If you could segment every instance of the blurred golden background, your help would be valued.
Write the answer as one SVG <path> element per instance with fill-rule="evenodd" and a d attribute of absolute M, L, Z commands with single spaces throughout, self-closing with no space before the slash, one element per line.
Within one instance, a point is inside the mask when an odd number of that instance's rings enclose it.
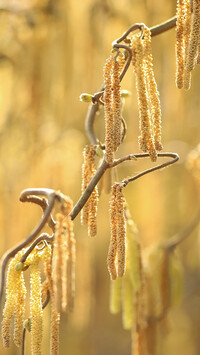
<path fill-rule="evenodd" d="M 51 0 L 26 1 L 9 0 L 0 2 L 0 149 L 1 153 L 0 176 L 1 197 L 0 202 L 0 223 L 1 227 L 0 248 L 1 255 L 28 235 L 40 218 L 41 212 L 37 206 L 20 203 L 18 198 L 23 189 L 31 187 L 45 187 L 60 190 L 77 202 L 81 192 L 81 175 L 82 153 L 84 145 L 89 143 L 84 128 L 84 122 L 88 107 L 78 99 L 82 92 L 96 93 L 103 82 L 103 66 L 110 53 L 112 41 L 118 38 L 134 22 L 143 22 L 150 27 L 160 23 L 175 15 L 176 9 L 176 1 L 134 0 L 89 0 L 81 1 L 60 0 L 55 2 Z M 180 162 L 165 170 L 156 172 L 129 184 L 124 192 L 134 220 L 138 227 L 142 248 L 148 247 L 161 240 L 169 238 L 184 228 L 195 215 L 198 205 L 198 186 L 185 165 L 186 156 L 199 142 L 200 133 L 199 116 L 200 109 L 199 90 L 200 69 L 196 67 L 192 75 L 192 86 L 189 92 L 178 90 L 175 85 L 175 30 L 173 29 L 152 39 L 155 75 L 159 87 L 162 110 L 164 151 L 177 152 L 180 156 Z M 107 252 L 110 234 L 109 230 L 108 195 L 102 193 L 98 210 L 98 233 L 97 238 L 90 240 L 87 235 L 87 229 L 81 226 L 79 215 L 75 221 L 75 230 L 77 242 L 76 287 L 75 313 L 61 317 L 60 354 L 86 355 L 131 355 L 131 333 L 122 329 L 121 315 L 114 316 L 109 313 L 109 277 L 106 264 Z M 159 355 L 176 355 L 178 350 L 182 355 L 198 355 L 200 351 L 199 329 L 200 325 L 200 275 L 199 242 L 198 228 L 177 248 L 184 268 L 184 292 L 182 304 L 169 312 L 169 332 L 160 336 Z M 126 100 L 123 115 L 127 123 L 127 136 L 117 156 L 138 152 L 137 138 L 139 134 L 137 100 L 135 90 L 135 78 L 130 67 L 122 83 L 122 89 L 129 89 L 133 95 Z M 118 169 L 119 179 L 133 175 L 153 165 L 149 160 L 126 163 Z M 43 348 L 43 354 L 49 354 L 49 316 L 46 308 Z M 102 111 L 97 118 L 95 128 L 99 137 L 103 139 L 104 127 Z M 0 351 L 2 355 L 20 354 L 20 350 L 15 347 L 5 350 L 0 341 Z M 25 354 L 29 354 L 29 339 L 27 335 Z"/>

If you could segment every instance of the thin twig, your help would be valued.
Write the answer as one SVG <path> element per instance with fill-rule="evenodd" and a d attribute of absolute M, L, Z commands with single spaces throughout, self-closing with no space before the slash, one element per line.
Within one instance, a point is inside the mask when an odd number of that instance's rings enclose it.
<path fill-rule="evenodd" d="M 1 271 L 0 292 L 0 304 L 3 294 L 3 292 L 5 280 L 5 272 L 7 264 L 10 258 L 14 257 L 18 251 L 22 249 L 32 242 L 33 240 L 45 225 L 49 218 L 54 205 L 55 199 L 57 195 L 54 190 L 48 189 L 26 189 L 21 193 L 20 197 L 20 201 L 25 202 L 27 198 L 27 196 L 32 195 L 42 195 L 47 197 L 48 199 L 49 205 L 48 205 L 40 222 L 36 228 L 34 229 L 30 235 L 15 247 L 6 252 L 1 259 Z"/>
<path fill-rule="evenodd" d="M 24 263 L 29 255 L 39 242 L 44 241 L 50 242 L 51 243 L 54 239 L 54 235 L 50 236 L 46 233 L 42 233 L 38 238 L 34 240 L 34 241 L 26 251 L 23 255 L 20 260 L 20 262 Z"/>
<path fill-rule="evenodd" d="M 28 202 L 38 204 L 43 210 L 44 213 L 46 209 L 47 208 L 48 204 L 47 200 L 45 198 L 41 198 L 37 196 L 27 196 L 25 197 L 24 195 L 23 202 Z M 56 222 L 54 220 L 51 214 L 48 221 L 49 228 L 50 227 L 54 232 Z"/>
<path fill-rule="evenodd" d="M 179 160 L 179 158 L 178 154 L 174 153 L 158 153 L 158 157 L 172 157 L 173 159 L 167 162 L 156 166 L 152 168 L 146 170 L 140 173 L 133 177 L 126 179 L 122 181 L 123 187 L 126 187 L 128 184 L 129 183 L 136 180 L 141 177 L 154 171 L 159 170 L 173 164 Z M 143 153 L 145 154 L 136 154 L 134 155 L 136 159 L 137 158 L 147 157 L 150 155 L 147 153 Z"/>

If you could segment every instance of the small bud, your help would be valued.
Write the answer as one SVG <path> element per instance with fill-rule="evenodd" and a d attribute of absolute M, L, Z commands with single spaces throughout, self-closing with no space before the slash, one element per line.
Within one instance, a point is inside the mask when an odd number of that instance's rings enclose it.
<path fill-rule="evenodd" d="M 80 95 L 80 101 L 85 102 L 92 102 L 92 99 L 94 97 L 90 94 L 84 93 Z"/>
<path fill-rule="evenodd" d="M 131 96 L 132 94 L 130 91 L 126 90 L 121 90 L 121 97 L 123 98 L 127 98 Z"/>
<path fill-rule="evenodd" d="M 97 146 L 96 147 L 95 152 L 98 157 L 103 157 L 103 151 L 99 145 Z"/>
<path fill-rule="evenodd" d="M 15 267 L 15 271 L 22 271 L 24 267 L 24 264 L 21 262 L 20 262 L 16 264 Z"/>
<path fill-rule="evenodd" d="M 24 328 L 29 331 L 28 332 L 32 331 L 31 330 L 31 318 L 29 318 L 25 320 L 23 324 Z"/>

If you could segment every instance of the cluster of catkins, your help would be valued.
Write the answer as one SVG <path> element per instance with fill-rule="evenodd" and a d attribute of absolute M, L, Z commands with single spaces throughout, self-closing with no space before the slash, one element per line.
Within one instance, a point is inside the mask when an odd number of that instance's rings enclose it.
<path fill-rule="evenodd" d="M 157 328 L 159 325 L 158 319 L 164 324 L 167 309 L 180 303 L 183 290 L 183 280 L 182 267 L 179 260 L 174 252 L 170 252 L 159 246 L 154 247 L 150 252 L 141 254 L 141 249 L 139 241 L 137 228 L 129 215 L 127 219 L 126 256 L 126 271 L 123 277 L 120 277 L 115 280 L 111 280 L 110 297 L 110 310 L 112 314 L 118 314 L 122 309 L 122 320 L 123 328 L 132 331 L 132 336 L 133 346 L 132 355 L 138 355 L 155 354 L 159 342 Z"/>
<path fill-rule="evenodd" d="M 192 2 L 189 0 L 177 0 L 177 14 L 176 37 L 176 84 L 179 89 L 183 88 L 187 91 L 190 87 L 191 79 L 191 72 L 194 68 L 196 63 L 200 64 L 200 4 L 199 0 L 193 0 Z"/>
<path fill-rule="evenodd" d="M 140 121 L 139 123 L 140 129 L 139 146 L 143 152 L 148 152 L 152 161 L 156 161 L 157 157 L 157 151 L 162 150 L 161 135 L 161 112 L 159 94 L 154 76 L 151 45 L 151 33 L 148 27 L 144 26 L 141 34 L 132 37 L 132 61 L 136 78 L 136 85 L 138 98 L 139 116 Z"/>
<path fill-rule="evenodd" d="M 69 214 L 72 208 L 72 201 L 65 196 L 65 200 L 61 202 L 60 212 L 56 214 L 55 236 L 54 240 L 51 244 L 44 241 L 42 246 L 38 245 L 34 248 L 23 263 L 20 261 L 23 255 L 27 252 L 28 248 L 21 249 L 10 262 L 8 267 L 6 285 L 6 299 L 3 314 L 2 327 L 1 331 L 3 340 L 4 347 L 9 347 L 10 345 L 12 319 L 14 318 L 14 342 L 17 347 L 21 346 L 23 341 L 23 333 L 27 330 L 31 332 L 31 355 L 38 355 L 42 354 L 41 348 L 42 344 L 43 318 L 43 310 L 46 298 L 49 293 L 51 301 L 51 329 L 50 333 L 51 341 L 51 354 L 58 355 L 59 343 L 59 331 L 60 313 L 63 311 L 72 311 L 74 294 L 75 270 L 75 242 L 73 230 L 73 223 Z M 27 290 L 25 285 L 24 272 L 28 267 L 30 270 L 30 317 L 25 320 L 25 307 Z M 42 284 L 40 261 L 44 262 L 44 270 L 46 278 Z"/>

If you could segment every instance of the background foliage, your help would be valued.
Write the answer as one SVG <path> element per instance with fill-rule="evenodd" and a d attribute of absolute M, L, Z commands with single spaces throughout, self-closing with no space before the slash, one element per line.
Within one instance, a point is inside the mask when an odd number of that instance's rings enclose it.
<path fill-rule="evenodd" d="M 176 1 L 134 0 L 90 0 L 80 1 L 60 0 L 56 2 L 50 1 L 9 1 L 1 3 L 0 20 L 0 148 L 1 155 L 0 174 L 1 197 L 0 202 L 0 219 L 1 229 L 0 248 L 1 254 L 28 235 L 39 219 L 41 212 L 37 206 L 22 204 L 17 200 L 22 189 L 32 187 L 46 187 L 59 190 L 68 195 L 76 202 L 81 193 L 81 170 L 83 146 L 89 142 L 83 129 L 87 106 L 79 101 L 79 95 L 83 92 L 95 93 L 103 82 L 102 70 L 104 63 L 110 52 L 112 41 L 120 36 L 132 23 L 143 22 L 149 27 L 157 24 L 176 14 Z M 198 205 L 198 189 L 191 174 L 185 167 L 185 159 L 189 151 L 198 144 L 200 135 L 199 120 L 200 105 L 199 94 L 199 67 L 192 73 L 192 86 L 189 92 L 180 91 L 175 86 L 175 29 L 152 39 L 155 74 L 159 89 L 162 108 L 164 151 L 174 151 L 180 155 L 180 162 L 174 166 L 163 171 L 156 172 L 129 185 L 125 191 L 125 195 L 134 219 L 138 226 L 142 247 L 147 249 L 158 241 L 169 238 L 184 227 L 194 215 Z M 121 316 L 109 315 L 109 277 L 106 265 L 107 250 L 109 241 L 108 196 L 103 193 L 99 206 L 98 219 L 98 235 L 96 239 L 89 240 L 86 229 L 80 225 L 79 217 L 75 221 L 75 229 L 77 241 L 76 294 L 75 309 L 73 315 L 63 316 L 61 322 L 61 337 L 60 354 L 70 353 L 76 355 L 130 354 L 131 341 L 129 332 L 122 329 Z M 200 325 L 199 309 L 200 305 L 199 274 L 199 244 L 198 228 L 179 246 L 178 251 L 184 267 L 185 285 L 182 306 L 169 310 L 169 332 L 160 336 L 160 355 L 176 354 L 178 349 L 183 354 L 198 355 L 200 350 L 200 343 L 198 330 Z M 122 146 L 118 155 L 138 152 L 138 116 L 134 77 L 130 68 L 122 84 L 122 89 L 129 89 L 133 94 L 126 102 L 124 113 L 128 128 L 125 142 Z M 153 163 L 146 161 L 126 164 L 119 168 L 120 178 L 135 174 Z M 95 125 L 99 136 L 103 138 L 104 127 L 103 116 L 101 112 Z M 48 354 L 48 315 L 45 325 L 43 354 Z M 16 347 L 6 351 L 0 347 L 0 354 L 16 354 Z"/>

